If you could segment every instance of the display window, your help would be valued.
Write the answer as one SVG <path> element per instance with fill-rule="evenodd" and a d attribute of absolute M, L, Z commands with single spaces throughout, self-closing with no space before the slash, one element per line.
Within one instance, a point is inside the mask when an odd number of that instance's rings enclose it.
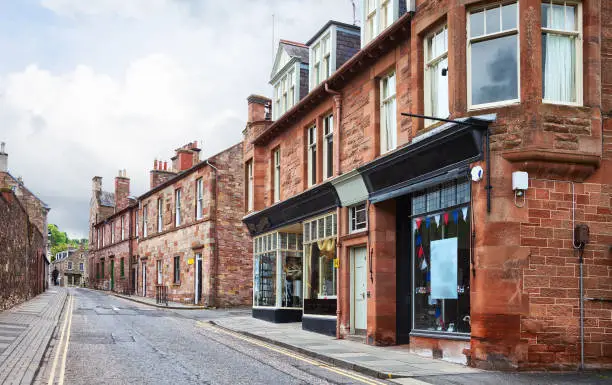
<path fill-rule="evenodd" d="M 302 265 L 303 255 L 302 234 L 283 232 L 274 232 L 254 238 L 253 245 L 254 254 L 253 301 L 254 306 L 302 308 Z"/>
<path fill-rule="evenodd" d="M 466 181 L 452 181 L 415 194 L 412 199 L 412 255 L 414 300 L 413 305 L 413 330 L 435 333 L 470 333 L 470 217 L 471 213 L 470 200 L 470 184 Z"/>

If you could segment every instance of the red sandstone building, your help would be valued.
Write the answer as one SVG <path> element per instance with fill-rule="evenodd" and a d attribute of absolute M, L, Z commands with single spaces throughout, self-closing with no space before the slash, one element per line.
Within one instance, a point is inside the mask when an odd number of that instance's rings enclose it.
<path fill-rule="evenodd" d="M 274 100 L 251 95 L 244 147 L 246 223 L 253 238 L 253 316 L 276 322 L 301 321 L 303 328 L 380 345 L 407 344 L 416 353 L 486 368 L 525 369 L 535 368 L 572 369 L 584 362 L 587 367 L 612 367 L 612 121 L 612 78 L 607 72 L 612 54 L 612 3 L 598 0 L 435 1 L 363 0 L 361 48 L 343 64 L 321 74 L 319 65 L 340 49 L 332 43 L 330 52 L 316 49 L 321 33 L 308 44 L 310 92 L 269 120 L 267 106 L 277 107 L 286 93 L 275 91 Z M 425 119 L 414 114 L 443 120 Z"/>
<path fill-rule="evenodd" d="M 150 190 L 137 198 L 129 199 L 129 181 L 124 174 L 116 179 L 116 192 L 112 194 L 103 192 L 96 186 L 98 179 L 94 178 L 94 195 L 92 215 L 99 211 L 103 219 L 95 221 L 93 226 L 92 277 L 99 277 L 97 287 L 109 290 L 128 291 L 137 295 L 155 298 L 163 293 L 168 300 L 185 303 L 227 307 L 251 304 L 251 275 L 250 244 L 245 227 L 242 223 L 243 203 L 242 145 L 238 144 L 200 162 L 200 150 L 195 142 L 177 149 L 169 168 L 167 162 L 156 161 L 150 173 Z M 115 212 L 111 214 L 107 208 L 115 206 Z M 114 202 L 124 202 L 117 207 Z"/>

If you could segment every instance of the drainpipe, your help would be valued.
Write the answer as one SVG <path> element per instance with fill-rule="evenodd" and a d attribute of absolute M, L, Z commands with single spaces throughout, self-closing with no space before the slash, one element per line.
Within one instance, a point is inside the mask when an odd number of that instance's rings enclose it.
<path fill-rule="evenodd" d="M 217 222 L 216 224 L 218 207 L 217 196 L 217 180 L 219 169 L 212 164 L 207 160 L 204 162 L 214 170 L 214 185 L 212 191 L 212 203 L 214 210 L 211 210 L 212 217 L 210 221 L 211 225 L 211 231 L 213 235 L 214 245 L 210 267 L 209 269 L 210 273 L 209 278 L 211 281 L 211 290 L 209 294 L 209 302 L 208 306 L 216 307 L 217 274 L 219 254 L 219 249 L 217 227 Z"/>
<path fill-rule="evenodd" d="M 333 96 L 334 108 L 334 130 L 333 145 L 334 157 L 333 161 L 334 163 L 334 167 L 336 171 L 335 175 L 340 175 L 342 174 L 340 162 L 340 144 L 341 136 L 340 138 L 341 130 L 340 131 L 341 123 L 341 118 L 342 96 L 340 92 L 333 90 L 329 88 L 329 84 L 325 81 L 325 91 Z"/>

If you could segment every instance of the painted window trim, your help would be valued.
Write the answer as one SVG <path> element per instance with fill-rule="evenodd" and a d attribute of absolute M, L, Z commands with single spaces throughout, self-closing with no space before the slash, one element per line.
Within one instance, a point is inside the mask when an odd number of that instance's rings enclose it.
<path fill-rule="evenodd" d="M 334 117 L 333 113 L 327 115 L 322 119 L 323 125 L 323 133 L 322 156 L 323 180 L 325 180 L 334 177 L 334 171 L 333 158 L 331 169 L 328 168 L 328 157 L 334 157 L 333 150 L 334 122 Z M 332 141 L 332 153 L 329 155 L 328 146 L 328 141 Z"/>
<path fill-rule="evenodd" d="M 361 46 L 362 48 L 366 46 L 385 30 L 398 20 L 399 16 L 399 2 L 404 0 L 390 0 L 393 14 L 391 23 L 388 26 L 382 27 L 384 25 L 381 19 L 382 9 L 381 4 L 388 2 L 384 0 L 371 0 L 376 2 L 376 6 L 374 11 L 368 13 L 367 6 L 367 0 L 362 0 L 361 19 L 363 22 L 361 28 Z M 367 29 L 367 22 L 371 14 L 374 18 L 374 25 L 375 31 L 373 31 L 372 36 L 368 36 Z"/>
<path fill-rule="evenodd" d="M 366 232 L 368 229 L 368 211 L 367 202 L 361 202 L 356 204 L 355 204 L 348 207 L 349 233 L 350 234 L 355 234 L 363 232 Z M 354 219 L 353 211 L 355 211 L 355 215 L 356 215 L 357 207 L 363 205 L 364 205 L 365 217 L 365 227 L 361 229 L 354 229 L 353 226 L 353 217 Z"/>
<path fill-rule="evenodd" d="M 434 91 L 437 93 L 437 90 L 434 90 L 430 87 L 431 81 L 433 74 L 433 67 L 443 60 L 448 58 L 448 26 L 446 22 L 444 24 L 437 28 L 425 37 L 423 46 L 424 58 L 424 107 L 425 115 L 433 116 L 433 106 L 432 101 L 434 95 Z M 446 29 L 447 48 L 446 51 L 442 54 L 430 59 L 429 44 L 430 39 L 435 38 L 435 36 Z M 438 121 L 425 119 L 425 127 L 438 123 Z M 450 73 L 447 67 L 447 83 L 450 79 Z M 449 105 L 449 112 L 450 110 L 450 98 L 446 101 Z M 440 116 L 443 118 L 447 118 L 447 116 Z"/>
<path fill-rule="evenodd" d="M 379 134 L 380 142 L 380 155 L 384 154 L 394 150 L 397 148 L 397 79 L 397 72 L 393 69 L 380 78 L 379 84 L 380 102 L 379 110 L 380 114 Z M 385 132 L 385 128 L 382 123 L 384 118 L 384 108 L 386 104 L 392 102 L 392 100 L 396 100 L 395 119 L 395 130 L 392 131 L 394 136 L 393 140 L 394 144 L 391 148 L 383 148 L 383 132 Z M 393 91 L 393 95 L 388 96 L 387 98 L 383 98 L 383 83 L 392 76 L 395 78 L 395 88 Z M 384 137 L 386 139 L 386 133 Z"/>

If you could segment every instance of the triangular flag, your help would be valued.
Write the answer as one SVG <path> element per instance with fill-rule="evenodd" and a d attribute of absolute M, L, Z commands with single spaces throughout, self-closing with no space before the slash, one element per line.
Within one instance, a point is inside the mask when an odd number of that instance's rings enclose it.
<path fill-rule="evenodd" d="M 430 217 L 427 217 L 425 221 L 426 225 L 426 228 L 429 228 L 430 226 Z"/>
<path fill-rule="evenodd" d="M 438 225 L 439 227 L 440 219 L 440 215 L 438 214 L 439 215 L 435 215 L 434 218 L 437 226 Z"/>
<path fill-rule="evenodd" d="M 441 316 L 441 310 L 438 306 L 435 310 L 435 317 L 438 318 Z"/>
<path fill-rule="evenodd" d="M 468 209 L 469 208 L 465 207 L 463 208 L 462 209 L 462 216 L 463 220 L 465 220 L 467 216 L 468 210 Z"/>
<path fill-rule="evenodd" d="M 426 259 L 424 258 L 422 263 L 421 266 L 421 270 L 426 270 L 428 266 Z"/>
<path fill-rule="evenodd" d="M 456 224 L 457 222 L 458 224 L 458 218 L 459 214 L 458 210 L 454 210 L 453 213 L 453 218 Z"/>
<path fill-rule="evenodd" d="M 422 241 L 421 235 L 417 235 L 416 238 L 415 242 L 416 246 L 420 246 Z"/>
<path fill-rule="evenodd" d="M 449 217 L 447 212 L 445 212 L 444 215 L 444 224 L 447 225 L 448 225 Z"/>
<path fill-rule="evenodd" d="M 419 258 L 423 257 L 424 253 L 423 247 L 421 246 L 420 246 L 417 253 Z"/>
<path fill-rule="evenodd" d="M 419 229 L 422 221 L 422 218 L 416 218 L 415 221 L 416 228 Z"/>

